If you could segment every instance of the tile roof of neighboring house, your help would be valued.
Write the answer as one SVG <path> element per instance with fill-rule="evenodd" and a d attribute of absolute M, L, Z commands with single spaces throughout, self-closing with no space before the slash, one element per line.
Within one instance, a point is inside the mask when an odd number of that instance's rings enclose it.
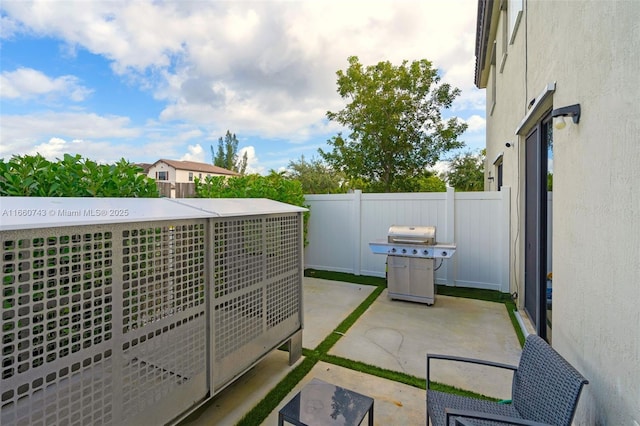
<path fill-rule="evenodd" d="M 226 175 L 237 176 L 241 174 L 230 170 L 206 163 L 202 163 L 190 161 L 181 161 L 164 159 L 160 159 L 153 164 L 155 165 L 160 162 L 163 162 L 178 170 L 184 170 L 202 172 L 210 173 L 220 175 Z"/>
<path fill-rule="evenodd" d="M 142 168 L 144 172 L 144 173 L 148 173 L 149 170 L 152 165 L 151 163 L 136 163 L 136 165 Z"/>

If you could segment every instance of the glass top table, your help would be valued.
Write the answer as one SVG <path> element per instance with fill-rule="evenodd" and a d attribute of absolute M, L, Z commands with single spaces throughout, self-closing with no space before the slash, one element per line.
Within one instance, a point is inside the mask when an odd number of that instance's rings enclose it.
<path fill-rule="evenodd" d="M 373 415 L 374 399 L 338 386 L 314 378 L 279 411 L 278 418 L 279 426 L 283 425 L 284 421 L 299 426 L 339 425 L 343 426 L 352 425 L 359 425 L 368 413 L 368 425 L 373 426 Z"/>

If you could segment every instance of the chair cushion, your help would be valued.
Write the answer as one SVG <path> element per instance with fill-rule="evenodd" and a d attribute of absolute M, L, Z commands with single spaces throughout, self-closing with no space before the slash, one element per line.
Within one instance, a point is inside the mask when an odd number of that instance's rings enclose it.
<path fill-rule="evenodd" d="M 468 410 L 521 418 L 514 406 L 510 404 L 499 404 L 495 402 L 466 397 L 432 390 L 427 390 L 427 410 L 432 426 L 446 426 L 446 421 L 445 408 Z M 473 420 L 473 424 L 478 426 L 495 425 L 504 426 L 504 423 L 496 423 L 487 421 Z M 455 426 L 452 418 L 448 426 Z"/>

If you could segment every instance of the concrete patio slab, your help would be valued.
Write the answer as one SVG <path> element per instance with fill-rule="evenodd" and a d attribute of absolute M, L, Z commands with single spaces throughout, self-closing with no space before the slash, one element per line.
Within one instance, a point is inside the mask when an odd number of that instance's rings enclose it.
<path fill-rule="evenodd" d="M 443 296 L 438 296 L 434 305 L 430 306 L 409 302 L 388 300 L 386 290 L 335 345 L 330 354 L 421 377 L 426 377 L 426 352 L 442 353 L 486 359 L 517 365 L 521 349 L 503 304 Z M 375 398 L 375 424 L 426 424 L 425 391 L 405 385 L 320 361 L 276 408 L 262 424 L 271 426 L 277 424 L 277 412 L 307 383 L 315 377 Z M 220 393 L 180 425 L 186 426 L 235 425 L 247 413 L 295 367 L 289 366 L 287 352 L 275 350 L 269 354 L 234 383 Z M 304 281 L 305 326 L 303 334 L 303 347 L 310 349 L 314 348 L 376 288 L 370 286 L 345 283 L 306 277 Z M 434 380 L 496 397 L 507 398 L 511 383 L 510 374 L 497 378 L 495 369 L 484 371 L 483 367 L 460 368 L 456 365 L 436 364 L 433 376 Z"/>
<path fill-rule="evenodd" d="M 262 424 L 264 426 L 277 426 L 277 415 L 279 410 L 314 377 L 374 398 L 374 419 L 376 425 L 387 425 L 396 424 L 411 425 L 424 424 L 426 417 L 425 394 L 424 390 L 319 361 L 299 384 L 288 394 Z M 213 401 L 181 424 L 183 426 L 231 426 L 237 424 L 242 418 L 249 411 L 290 371 L 287 365 L 288 355 L 280 351 L 274 351 L 237 381 L 215 397 Z"/>
<path fill-rule="evenodd" d="M 291 367 L 288 364 L 288 353 L 277 350 L 272 352 L 236 381 L 217 395 L 210 401 L 181 423 L 181 426 L 232 426 L 236 424 L 276 386 L 295 366 Z M 277 421 L 271 424 L 277 425 Z"/>
<path fill-rule="evenodd" d="M 426 416 L 426 406 L 425 391 L 411 386 L 369 375 L 331 364 L 318 362 L 305 378 L 292 390 L 268 417 L 262 425 L 277 425 L 278 411 L 290 400 L 310 381 L 316 378 L 374 398 L 374 425 L 418 425 L 425 424 Z"/>
<path fill-rule="evenodd" d="M 520 346 L 504 304 L 444 296 L 437 296 L 434 306 L 388 299 L 386 289 L 372 305 L 337 343 L 329 353 L 335 355 L 419 377 L 426 377 L 426 352 L 486 359 L 509 364 L 517 364 L 521 353 Z M 490 368 L 437 361 L 432 370 L 432 379 L 437 381 L 499 398 L 508 398 L 511 382 L 511 374 Z"/>
<path fill-rule="evenodd" d="M 303 281 L 304 290 L 303 301 L 304 317 L 303 348 L 313 349 L 320 343 L 375 290 L 375 286 L 354 284 L 307 277 Z"/>
<path fill-rule="evenodd" d="M 272 352 L 235 382 L 220 393 L 181 424 L 193 426 L 216 425 L 234 425 L 293 369 L 288 364 L 288 354 L 277 350 Z M 374 286 L 362 285 L 305 277 L 303 283 L 303 303 L 304 315 L 303 348 L 313 349 L 324 339 L 375 290 Z"/>

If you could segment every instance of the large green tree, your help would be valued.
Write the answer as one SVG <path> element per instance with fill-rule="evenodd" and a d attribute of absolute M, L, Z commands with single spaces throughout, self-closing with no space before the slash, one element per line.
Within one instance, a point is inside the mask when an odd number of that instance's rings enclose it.
<path fill-rule="evenodd" d="M 418 177 L 414 180 L 416 185 L 415 189 L 412 189 L 412 192 L 446 192 L 446 185 L 445 181 L 432 172 L 427 171 L 423 175 Z"/>
<path fill-rule="evenodd" d="M 450 168 L 446 174 L 446 178 L 449 185 L 457 191 L 484 191 L 484 167 L 486 150 L 483 150 L 478 153 L 467 152 L 456 157 L 451 161 Z"/>
<path fill-rule="evenodd" d="M 327 142 L 333 149 L 327 152 L 319 150 L 321 157 L 335 170 L 343 171 L 350 180 L 361 179 L 367 181 L 372 191 L 395 192 L 410 190 L 415 184 L 416 176 L 422 176 L 427 167 L 434 165 L 443 153 L 465 145 L 457 139 L 466 129 L 466 125 L 455 118 L 442 120 L 442 110 L 450 107 L 460 90 L 440 81 L 439 73 L 428 60 L 404 61 L 397 67 L 387 61 L 364 67 L 356 56 L 348 58 L 349 66 L 346 71 L 337 71 L 338 93 L 348 104 L 340 111 L 326 113 L 329 119 L 349 128 L 349 133 L 346 137 L 340 133 Z"/>
<path fill-rule="evenodd" d="M 292 160 L 289 162 L 287 175 L 291 178 L 300 181 L 304 194 L 319 194 L 342 193 L 346 192 L 345 179 L 344 175 L 331 169 L 327 164 L 320 159 L 314 157 L 308 162 L 303 155 L 296 161 Z"/>
<path fill-rule="evenodd" d="M 238 140 L 235 134 L 231 134 L 228 129 L 224 138 L 219 137 L 217 151 L 213 151 L 215 147 L 211 146 L 211 150 L 213 158 L 213 165 L 237 172 L 245 175 L 248 159 L 246 150 L 241 159 L 238 154 Z"/>

